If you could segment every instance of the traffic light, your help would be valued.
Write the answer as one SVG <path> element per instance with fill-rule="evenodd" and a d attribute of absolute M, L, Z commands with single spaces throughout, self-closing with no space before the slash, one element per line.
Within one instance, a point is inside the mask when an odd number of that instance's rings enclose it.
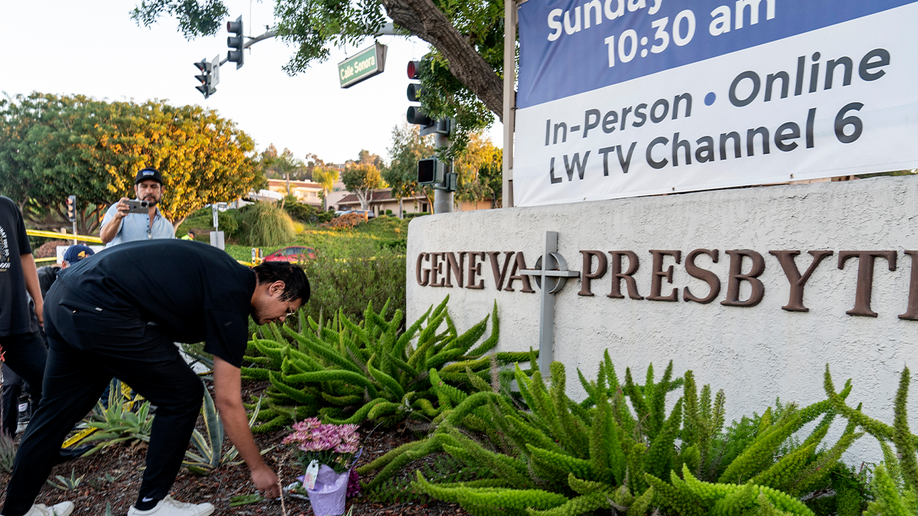
<path fill-rule="evenodd" d="M 67 199 L 66 203 L 68 220 L 72 222 L 76 222 L 76 206 L 75 208 L 76 196 L 71 194 Z"/>
<path fill-rule="evenodd" d="M 229 48 L 227 61 L 236 63 L 236 69 L 242 68 L 244 62 L 244 48 L 243 25 L 242 16 L 239 16 L 236 20 L 227 22 L 227 31 L 235 35 L 227 37 L 227 44 Z"/>
<path fill-rule="evenodd" d="M 194 63 L 195 67 L 202 73 L 194 77 L 201 83 L 195 88 L 204 95 L 205 99 L 216 92 L 214 77 L 214 72 L 213 63 L 209 62 L 205 59 L 201 59 L 203 61 Z"/>
<path fill-rule="evenodd" d="M 421 135 L 430 134 L 436 122 L 422 112 L 420 106 L 411 105 L 407 111 L 407 123 L 421 125 Z M 408 84 L 407 93 L 407 97 L 410 102 L 420 102 L 421 88 L 421 83 L 412 82 Z M 408 62 L 407 73 L 409 79 L 414 80 L 419 78 L 419 70 L 422 65 L 422 61 L 413 60 Z"/>

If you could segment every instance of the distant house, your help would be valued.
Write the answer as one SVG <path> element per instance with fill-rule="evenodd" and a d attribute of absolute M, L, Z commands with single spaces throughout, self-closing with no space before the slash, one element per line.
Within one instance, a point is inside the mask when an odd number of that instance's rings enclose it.
<path fill-rule="evenodd" d="M 331 191 L 327 193 L 327 205 L 329 210 L 335 210 L 340 200 L 350 194 L 345 188 L 343 183 L 340 180 L 335 182 Z"/>
<path fill-rule="evenodd" d="M 318 183 L 310 181 L 288 181 L 280 179 L 272 179 L 268 181 L 268 189 L 274 192 L 277 192 L 285 196 L 289 194 L 295 196 L 299 202 L 322 208 L 322 201 L 320 194 L 322 191 L 322 186 Z"/>
<path fill-rule="evenodd" d="M 389 209 L 394 217 L 403 218 L 405 213 L 422 213 L 431 211 L 427 197 L 421 195 L 410 197 L 402 198 L 401 202 L 392 196 L 391 188 L 374 190 L 371 194 L 368 208 L 377 215 L 385 214 Z M 349 210 L 362 209 L 360 201 L 355 194 L 348 194 L 339 200 L 335 205 L 337 210 Z M 471 211 L 481 209 L 491 209 L 491 204 L 490 200 L 476 202 L 462 201 L 456 203 L 455 211 Z"/>
<path fill-rule="evenodd" d="M 270 190 L 262 189 L 256 192 L 251 191 L 246 195 L 246 199 L 253 201 L 265 201 L 276 202 L 281 200 L 284 196 L 283 194 Z M 237 207 L 240 207 L 250 203 L 243 202 Z"/>
<path fill-rule="evenodd" d="M 371 192 L 368 209 L 378 215 L 385 215 L 387 210 L 391 210 L 392 216 L 403 218 L 404 214 L 409 213 L 421 213 L 430 211 L 426 197 L 422 196 L 403 198 L 400 203 L 398 199 L 392 197 L 392 193 L 390 187 L 385 189 L 378 189 Z M 355 194 L 350 193 L 339 199 L 335 206 L 337 210 L 353 210 L 362 209 L 360 201 Z"/>

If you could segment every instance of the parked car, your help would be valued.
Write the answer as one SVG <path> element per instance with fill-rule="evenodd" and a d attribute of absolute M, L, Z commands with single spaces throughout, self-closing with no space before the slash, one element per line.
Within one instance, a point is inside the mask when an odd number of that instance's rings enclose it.
<path fill-rule="evenodd" d="M 368 219 L 375 218 L 376 214 L 370 210 L 345 210 L 343 211 L 336 211 L 335 216 L 337 217 L 354 213 L 356 214 L 365 215 Z"/>
<path fill-rule="evenodd" d="M 264 257 L 264 261 L 272 262 L 277 261 L 285 261 L 295 263 L 316 257 L 316 251 L 314 248 L 301 246 L 289 246 L 277 250 L 270 254 Z"/>
<path fill-rule="evenodd" d="M 368 219 L 376 218 L 376 214 L 371 210 L 352 210 L 348 213 L 353 213 L 365 215 Z"/>

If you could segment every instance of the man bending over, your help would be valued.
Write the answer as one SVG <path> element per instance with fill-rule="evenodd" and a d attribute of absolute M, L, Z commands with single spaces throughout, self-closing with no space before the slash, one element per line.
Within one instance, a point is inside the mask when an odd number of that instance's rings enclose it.
<path fill-rule="evenodd" d="M 140 492 L 128 516 L 205 516 L 213 513 L 214 505 L 181 503 L 168 496 L 181 464 L 199 413 L 204 387 L 201 381 L 181 357 L 174 342 L 205 342 L 205 350 L 213 354 L 215 399 L 226 433 L 247 465 L 256 488 L 267 497 L 279 497 L 278 477 L 263 461 L 249 428 L 241 397 L 240 369 L 248 338 L 248 315 L 259 324 L 284 320 L 310 298 L 309 282 L 301 268 L 284 262 L 268 262 L 251 269 L 241 265 L 223 251 L 202 243 L 177 240 L 153 240 L 125 243 L 82 260 L 54 283 L 44 303 L 45 325 L 49 343 L 43 396 L 19 447 L 1 516 L 68 516 L 75 508 L 70 501 L 49 508 L 32 502 L 49 475 L 68 431 L 92 409 L 110 379 L 116 376 L 157 407 Z"/>

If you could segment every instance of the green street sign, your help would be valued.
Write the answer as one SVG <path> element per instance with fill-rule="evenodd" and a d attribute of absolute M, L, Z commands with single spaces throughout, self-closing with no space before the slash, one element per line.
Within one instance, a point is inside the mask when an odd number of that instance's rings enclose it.
<path fill-rule="evenodd" d="M 338 70 L 340 85 L 341 88 L 347 88 L 383 72 L 385 67 L 385 60 L 387 47 L 377 41 L 374 46 L 361 51 L 356 55 L 345 60 L 338 64 Z"/>

